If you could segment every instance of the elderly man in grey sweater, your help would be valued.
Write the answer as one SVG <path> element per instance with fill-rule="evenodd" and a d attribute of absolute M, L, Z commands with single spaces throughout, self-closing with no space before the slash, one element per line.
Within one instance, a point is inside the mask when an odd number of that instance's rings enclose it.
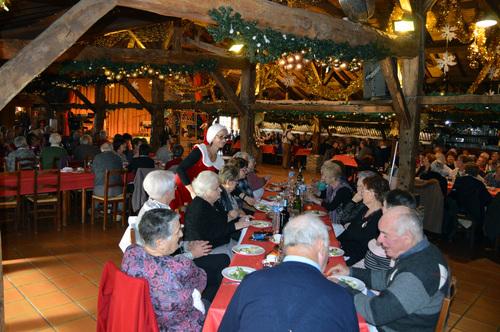
<path fill-rule="evenodd" d="M 433 331 L 437 322 L 443 300 L 447 292 L 449 283 L 448 266 L 440 251 L 426 239 L 423 233 L 421 218 L 413 210 L 403 206 L 390 208 L 379 221 L 380 234 L 377 240 L 384 249 L 388 257 L 396 260 L 395 266 L 389 270 L 384 271 L 350 268 L 338 265 L 329 270 L 331 280 L 336 281 L 334 275 L 349 275 L 364 281 L 368 287 L 381 292 L 378 296 L 369 296 L 353 290 L 355 309 L 365 318 L 368 323 L 374 325 L 380 331 Z"/>

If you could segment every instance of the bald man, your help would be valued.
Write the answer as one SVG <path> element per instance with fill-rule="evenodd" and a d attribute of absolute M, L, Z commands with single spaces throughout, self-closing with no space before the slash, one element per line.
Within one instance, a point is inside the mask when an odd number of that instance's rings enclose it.
<path fill-rule="evenodd" d="M 385 251 L 387 256 L 395 260 L 395 266 L 389 270 L 383 271 L 349 268 L 338 265 L 330 270 L 331 275 L 350 275 L 364 281 L 368 287 L 381 292 L 378 296 L 371 297 L 352 290 L 356 309 L 368 322 L 383 331 L 433 331 L 437 322 L 443 299 L 448 289 L 448 266 L 440 251 L 426 239 L 423 233 L 422 220 L 413 209 L 403 206 L 389 208 L 383 215 L 379 222 L 380 235 L 377 240 Z"/>

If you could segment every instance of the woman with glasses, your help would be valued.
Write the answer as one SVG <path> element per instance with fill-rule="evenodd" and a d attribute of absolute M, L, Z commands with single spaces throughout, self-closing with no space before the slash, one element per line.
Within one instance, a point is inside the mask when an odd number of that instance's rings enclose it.
<path fill-rule="evenodd" d="M 204 143 L 197 144 L 189 154 L 178 166 L 176 172 L 176 180 L 177 188 L 175 200 L 170 204 L 173 209 L 181 207 L 186 203 L 190 203 L 196 194 L 190 182 L 203 171 L 207 171 L 218 172 L 224 165 L 224 161 L 219 153 L 226 144 L 228 137 L 228 130 L 223 126 L 219 124 L 214 124 L 207 129 Z"/>

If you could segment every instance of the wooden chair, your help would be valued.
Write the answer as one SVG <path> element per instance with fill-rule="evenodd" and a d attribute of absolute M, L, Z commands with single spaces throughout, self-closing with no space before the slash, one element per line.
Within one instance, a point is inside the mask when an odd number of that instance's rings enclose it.
<path fill-rule="evenodd" d="M 38 219 L 47 217 L 45 213 L 47 212 L 51 212 L 55 213 L 55 222 L 58 232 L 61 228 L 61 209 L 62 205 L 61 192 L 61 179 L 60 170 L 50 169 L 52 170 L 35 170 L 34 177 L 34 194 L 26 196 L 26 199 L 28 203 L 28 209 L 33 205 L 33 210 L 31 214 L 34 225 L 34 232 L 37 233 L 38 229 Z"/>
<path fill-rule="evenodd" d="M 455 296 L 456 292 L 456 288 L 457 282 L 456 278 L 452 276 L 451 279 L 449 288 L 447 293 L 448 293 L 445 297 L 443 301 L 437 324 L 435 328 L 435 332 L 444 332 L 446 329 L 447 320 L 448 320 L 450 306 Z"/>
<path fill-rule="evenodd" d="M 12 217 L 16 233 L 18 230 L 19 220 L 24 220 L 21 216 L 22 211 L 21 206 L 21 197 L 20 193 L 21 185 L 21 171 L 17 171 L 13 172 L 6 172 L 0 173 L 0 192 L 2 192 L 2 196 L 0 196 L 0 210 L 10 210 L 14 213 Z M 12 220 L 7 217 L 5 220 L 7 221 Z M 15 181 L 11 180 L 15 179 Z"/>
<path fill-rule="evenodd" d="M 38 162 L 37 158 L 16 158 L 15 161 L 15 170 L 30 170 L 37 169 Z"/>
<path fill-rule="evenodd" d="M 102 202 L 104 218 L 103 223 L 103 230 L 106 230 L 107 219 L 108 215 L 108 203 L 112 205 L 112 219 L 116 221 L 117 209 L 118 203 L 122 203 L 121 220 L 122 227 L 124 224 L 125 219 L 126 203 L 127 198 L 126 194 L 127 180 L 126 182 L 127 171 L 123 169 L 115 169 L 113 170 L 106 170 L 104 189 L 104 195 L 100 196 L 95 194 L 92 195 L 91 206 L 91 223 L 94 224 L 95 206 L 96 203 Z M 111 196 L 107 193 L 114 188 L 121 188 L 121 194 L 115 196 Z"/>

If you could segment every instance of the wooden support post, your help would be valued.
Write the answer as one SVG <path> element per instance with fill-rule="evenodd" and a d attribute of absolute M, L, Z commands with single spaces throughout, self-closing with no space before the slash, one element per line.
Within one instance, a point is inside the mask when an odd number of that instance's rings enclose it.
<path fill-rule="evenodd" d="M 397 75 L 397 67 L 395 62 L 392 58 L 388 57 L 380 61 L 380 67 L 383 73 L 389 91 L 392 98 L 394 111 L 399 115 L 403 122 L 408 126 L 411 121 L 411 117 L 408 111 Z"/>
<path fill-rule="evenodd" d="M 164 133 L 164 109 L 160 106 L 164 101 L 165 82 L 157 78 L 153 78 L 152 93 L 152 101 L 154 106 L 151 115 L 151 123 L 152 123 L 150 144 L 151 144 L 154 150 L 160 147 L 161 138 Z"/>
<path fill-rule="evenodd" d="M 228 82 L 220 71 L 216 71 L 211 73 L 212 77 L 216 83 L 221 89 L 224 95 L 235 109 L 241 116 L 245 111 L 245 107 L 240 100 L 233 90 L 229 82 Z"/>
<path fill-rule="evenodd" d="M 424 48 L 425 42 L 425 27 L 426 15 L 423 0 L 413 2 L 416 21 L 415 33 L 419 44 L 418 56 L 408 59 L 401 60 L 402 66 L 402 70 L 403 84 L 402 88 L 411 121 L 407 125 L 404 120 L 400 122 L 399 157 L 398 187 L 412 192 L 414 183 L 415 174 L 417 149 L 419 142 L 420 120 L 420 109 L 421 107 L 419 98 L 422 94 L 423 90 L 425 52 Z"/>
<path fill-rule="evenodd" d="M 4 311 L 5 313 L 4 306 L 4 299 L 3 278 L 3 266 L 4 265 L 0 264 L 0 279 L 2 282 L 0 286 L 0 331 L 5 331 L 5 322 Z M 0 234 L 0 261 L 4 260 L 3 259 L 2 250 L 2 246 L 1 231 Z"/>
<path fill-rule="evenodd" d="M 105 84 L 96 84 L 95 89 L 95 106 L 94 129 L 94 133 L 98 133 L 99 131 L 103 130 L 104 126 L 104 121 L 106 117 L 106 107 Z"/>
<path fill-rule="evenodd" d="M 244 108 L 243 114 L 240 114 L 239 124 L 240 128 L 240 132 L 241 150 L 249 153 L 254 156 L 257 155 L 257 147 L 255 143 L 255 113 L 251 107 L 251 106 L 255 101 L 255 91 L 256 69 L 255 64 L 251 64 L 242 70 L 241 83 L 241 103 L 243 104 Z"/>
<path fill-rule="evenodd" d="M 0 106 L 0 110 L 4 108 L 34 77 L 41 73 L 54 61 L 70 47 L 97 21 L 115 7 L 117 1 L 109 0 L 80 0 L 62 16 L 58 19 L 27 46 L 20 51 L 16 56 L 6 63 L 0 69 Z"/>

